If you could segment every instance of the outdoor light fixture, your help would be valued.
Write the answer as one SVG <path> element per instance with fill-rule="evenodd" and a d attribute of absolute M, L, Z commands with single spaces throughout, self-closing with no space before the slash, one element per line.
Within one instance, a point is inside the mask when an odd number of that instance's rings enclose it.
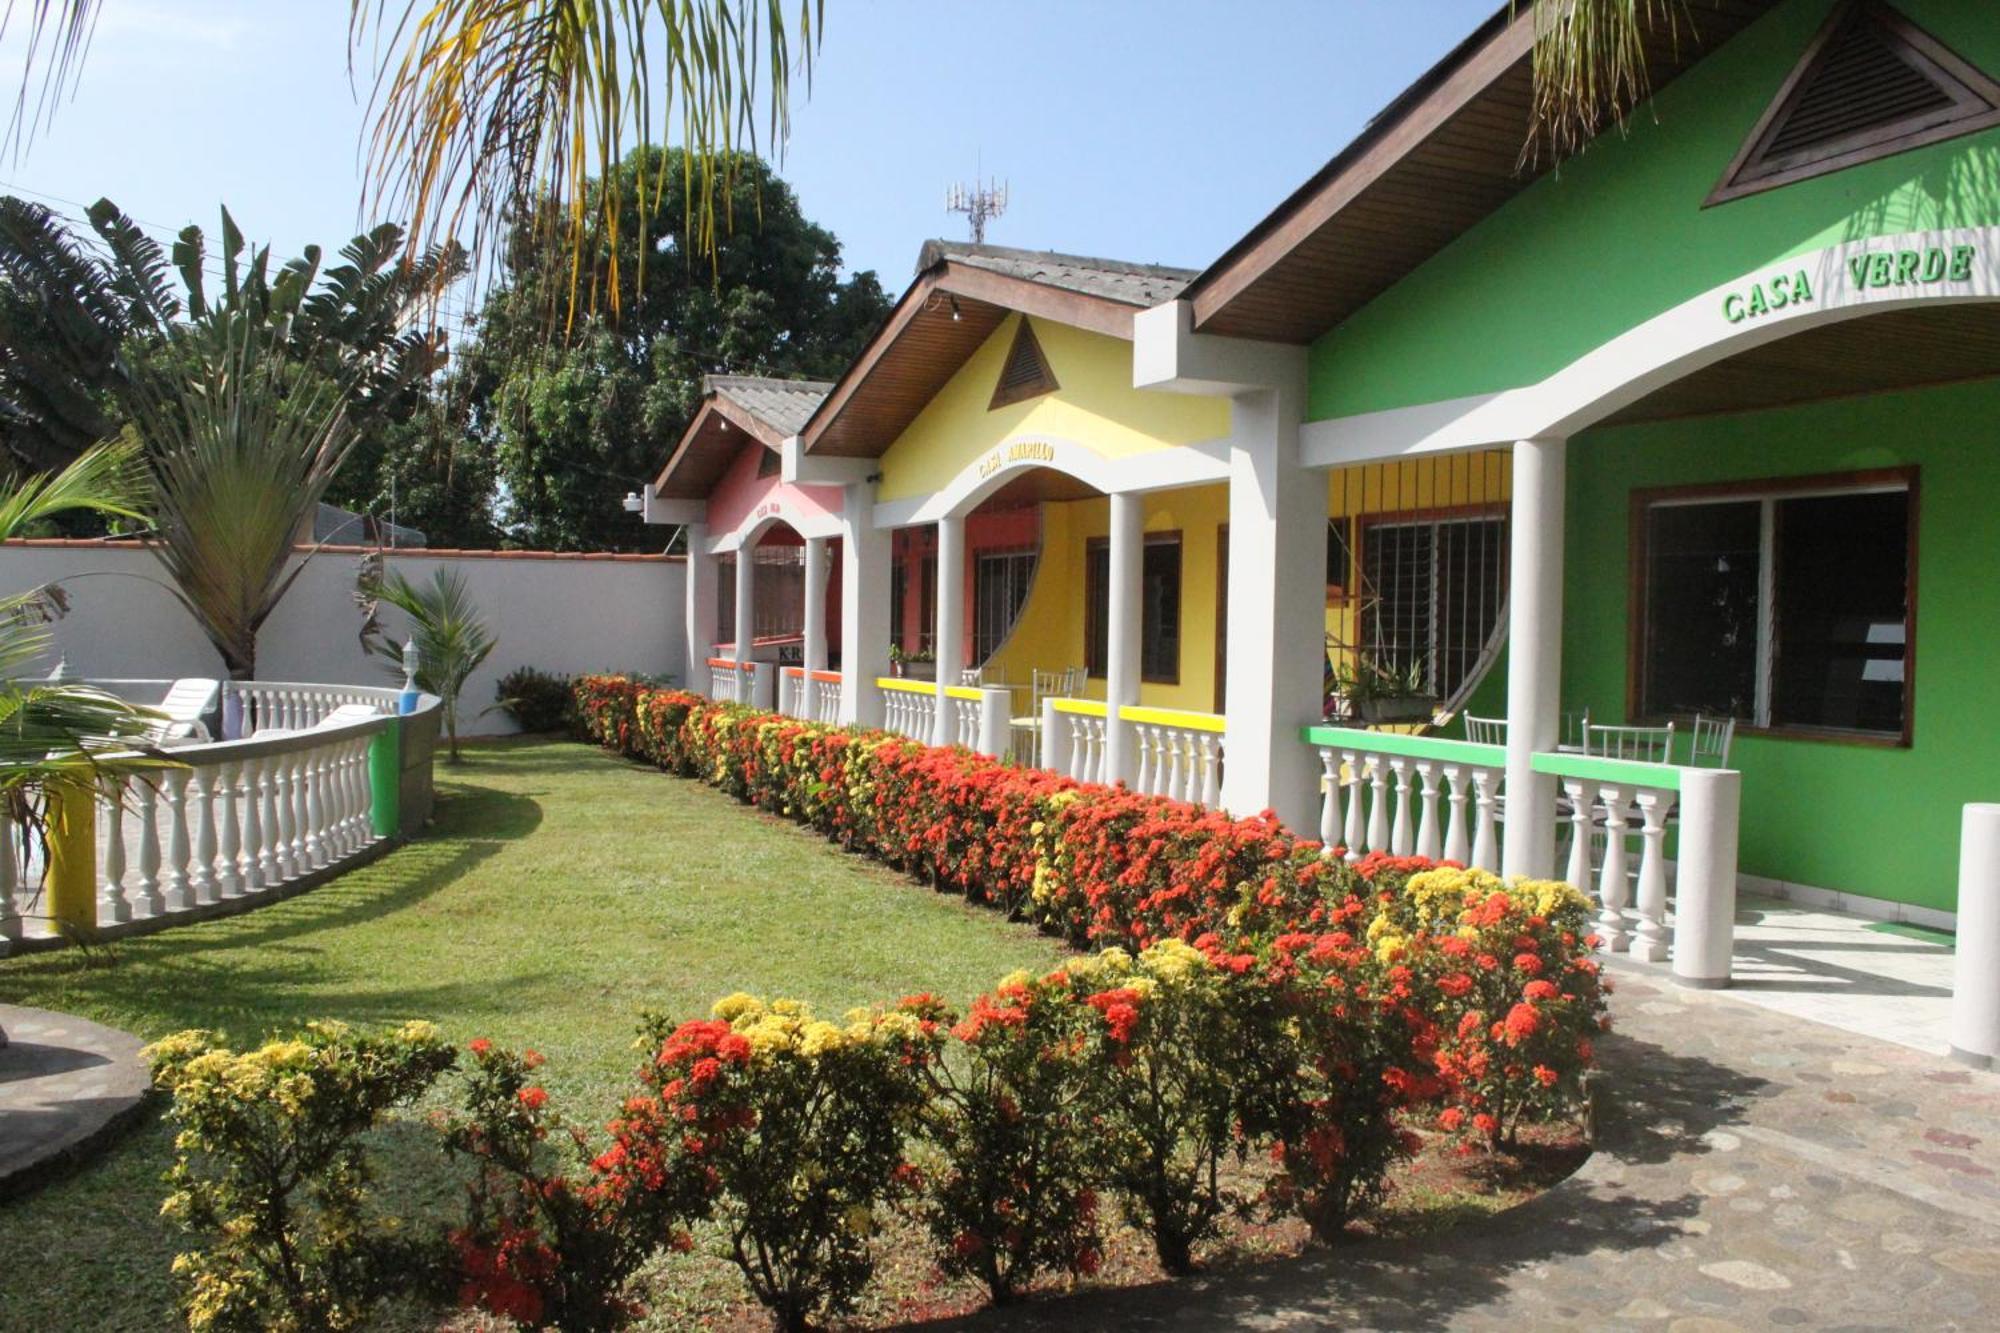
<path fill-rule="evenodd" d="M 636 514 L 642 512 L 644 505 L 643 500 L 639 493 L 635 491 L 626 493 L 622 503 L 625 512 Z"/>
<path fill-rule="evenodd" d="M 962 317 L 961 309 L 954 295 L 950 300 L 951 317 L 954 322 L 960 321 Z"/>

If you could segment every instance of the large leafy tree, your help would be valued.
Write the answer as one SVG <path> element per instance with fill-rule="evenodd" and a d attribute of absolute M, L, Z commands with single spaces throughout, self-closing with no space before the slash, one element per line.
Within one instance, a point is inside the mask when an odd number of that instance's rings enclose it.
<path fill-rule="evenodd" d="M 227 329 L 253 337 L 261 353 L 288 363 L 295 381 L 339 383 L 355 438 L 353 456 L 328 497 L 364 512 L 387 514 L 393 496 L 399 516 L 420 526 L 437 517 L 456 529 L 443 538 L 489 537 L 490 469 L 462 460 L 437 418 L 429 387 L 448 355 L 443 337 L 423 318 L 438 287 L 463 271 L 464 258 L 454 247 L 435 248 L 409 260 L 403 230 L 387 223 L 353 238 L 330 264 L 316 245 L 274 269 L 268 248 L 250 248 L 229 210 L 222 210 L 218 248 L 198 225 L 184 228 L 169 249 L 106 199 L 88 209 L 86 230 L 39 204 L 0 195 L 0 444 L 27 466 L 57 466 L 130 421 L 149 364 L 185 352 L 180 332 Z"/>
<path fill-rule="evenodd" d="M 682 209 L 683 153 L 649 148 L 629 155 L 617 168 L 619 197 L 630 216 L 589 250 L 585 279 L 620 290 L 620 314 L 585 317 L 570 334 L 550 340 L 545 333 L 550 305 L 564 299 L 569 276 L 544 264 L 532 227 L 526 225 L 480 315 L 478 342 L 462 356 L 476 427 L 491 443 L 508 500 L 512 535 L 525 544 L 554 549 L 641 549 L 659 539 L 620 507 L 620 498 L 654 473 L 698 404 L 702 375 L 713 372 L 831 378 L 848 364 L 891 306 L 873 272 L 841 277 L 839 244 L 832 234 L 803 217 L 792 191 L 759 159 L 746 156 L 733 164 L 732 207 L 761 220 L 722 236 L 710 261 L 683 252 L 661 224 Z M 640 178 L 667 182 L 655 201 L 651 221 L 638 218 Z M 639 236 L 657 237 L 649 262 L 638 263 Z"/>

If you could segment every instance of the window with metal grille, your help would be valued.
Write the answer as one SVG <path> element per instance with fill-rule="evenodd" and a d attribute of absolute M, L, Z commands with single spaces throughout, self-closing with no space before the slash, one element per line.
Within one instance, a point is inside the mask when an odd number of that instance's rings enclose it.
<path fill-rule="evenodd" d="M 1636 608 L 1637 710 L 1646 717 L 1664 717 L 1699 712 L 1732 716 L 1760 728 L 1909 738 L 1913 624 L 1915 476 L 1910 471 L 1639 495 L 1643 607 Z"/>
<path fill-rule="evenodd" d="M 2000 86 L 1888 5 L 1875 0 L 1849 0 L 1833 11 L 1752 131 L 1707 202 L 1714 203 L 1816 176 L 2000 123 Z"/>
<path fill-rule="evenodd" d="M 1360 547 L 1362 580 L 1361 655 L 1371 664 L 1404 679 L 1414 676 L 1428 694 L 1449 703 L 1473 680 L 1500 620 L 1505 600 L 1506 548 L 1504 519 L 1489 514 L 1413 521 L 1365 523 Z"/>
<path fill-rule="evenodd" d="M 976 557 L 973 596 L 974 624 L 972 666 L 983 666 L 1006 641 L 1028 596 L 1036 568 L 1036 552 L 1031 549 L 981 553 Z"/>
<path fill-rule="evenodd" d="M 935 653 L 936 605 L 938 574 L 938 562 L 935 552 L 922 556 L 919 567 L 919 620 L 917 628 L 917 652 L 924 653 Z"/>
<path fill-rule="evenodd" d="M 1180 672 L 1182 544 L 1179 532 L 1146 534 L 1142 563 L 1141 596 L 1141 679 L 1147 683 L 1177 684 Z M 1086 670 L 1091 677 L 1103 677 L 1108 673 L 1109 585 L 1109 540 L 1090 539 L 1086 549 Z"/>
<path fill-rule="evenodd" d="M 1023 315 L 1017 327 L 1016 334 L 989 405 L 991 410 L 1056 390 L 1059 386 L 1027 318 Z"/>
<path fill-rule="evenodd" d="M 905 604 L 908 586 L 907 567 L 901 559 L 892 562 L 890 588 L 890 643 L 899 648 L 906 648 L 906 615 Z"/>

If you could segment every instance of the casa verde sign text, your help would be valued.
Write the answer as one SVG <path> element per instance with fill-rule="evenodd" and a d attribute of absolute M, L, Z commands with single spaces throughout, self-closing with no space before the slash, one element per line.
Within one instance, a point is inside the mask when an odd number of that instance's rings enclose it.
<path fill-rule="evenodd" d="M 1972 281 L 1977 249 L 1972 245 L 1868 251 L 1848 258 L 1846 266 L 1852 287 L 1856 290 L 1921 285 L 1966 283 Z M 1722 314 L 1733 325 L 1817 299 L 1807 271 L 1799 269 L 1789 274 L 1780 274 L 1754 282 L 1745 290 L 1729 291 L 1722 300 Z"/>

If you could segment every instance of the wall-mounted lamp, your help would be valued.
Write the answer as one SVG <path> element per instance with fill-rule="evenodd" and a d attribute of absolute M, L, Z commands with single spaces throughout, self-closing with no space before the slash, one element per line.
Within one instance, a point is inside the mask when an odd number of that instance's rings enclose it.
<path fill-rule="evenodd" d="M 954 322 L 959 322 L 963 316 L 955 296 L 949 298 L 950 302 L 951 316 Z"/>
<path fill-rule="evenodd" d="M 644 507 L 644 502 L 640 494 L 636 491 L 627 493 L 622 502 L 622 506 L 625 512 L 633 514 L 641 513 Z"/>

